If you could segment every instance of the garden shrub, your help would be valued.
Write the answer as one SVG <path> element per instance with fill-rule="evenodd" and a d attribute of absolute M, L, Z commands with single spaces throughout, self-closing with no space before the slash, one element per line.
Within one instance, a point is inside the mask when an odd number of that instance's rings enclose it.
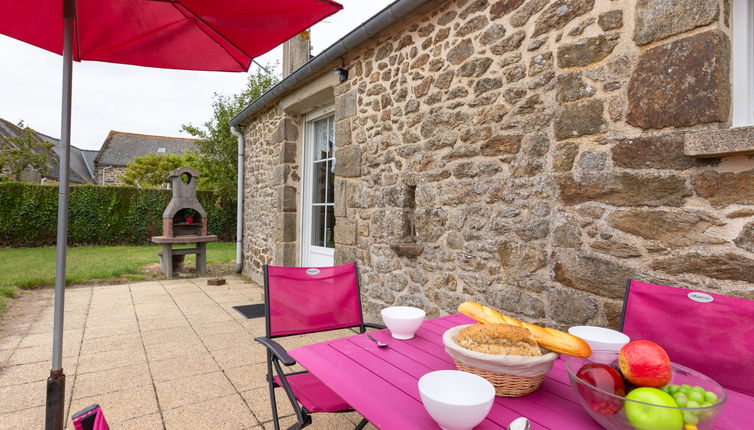
<path fill-rule="evenodd" d="M 69 197 L 69 245 L 140 245 L 150 243 L 150 237 L 162 234 L 162 223 L 161 216 L 172 196 L 171 190 L 144 189 L 120 186 L 71 185 Z M 56 242 L 58 186 L 16 182 L 1 182 L 0 187 L 0 246 L 25 247 L 51 245 Z M 234 241 L 236 208 L 235 202 L 224 199 L 212 191 L 198 191 L 197 197 L 207 213 L 208 233 L 217 235 L 221 241 Z"/>

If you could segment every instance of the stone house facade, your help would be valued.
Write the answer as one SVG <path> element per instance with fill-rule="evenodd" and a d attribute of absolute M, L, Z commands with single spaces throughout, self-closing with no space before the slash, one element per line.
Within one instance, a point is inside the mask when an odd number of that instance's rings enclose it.
<path fill-rule="evenodd" d="M 529 321 L 564 327 L 579 324 L 617 326 L 627 278 L 712 291 L 754 299 L 754 149 L 751 128 L 731 128 L 731 3 L 727 0 L 632 1 L 608 0 L 449 0 L 428 2 L 389 25 L 318 72 L 238 117 L 245 138 L 244 274 L 260 281 L 263 264 L 306 265 L 307 205 L 311 188 L 305 185 L 311 113 L 331 106 L 336 159 L 332 171 L 334 263 L 358 262 L 366 311 L 373 318 L 384 305 L 405 304 L 424 308 L 432 316 L 453 312 L 459 303 L 472 299 Z M 332 71 L 334 66 L 348 70 L 347 80 Z"/>

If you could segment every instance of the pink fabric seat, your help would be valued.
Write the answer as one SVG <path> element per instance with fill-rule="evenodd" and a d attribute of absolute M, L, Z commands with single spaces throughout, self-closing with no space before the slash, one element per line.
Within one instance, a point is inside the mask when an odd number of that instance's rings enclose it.
<path fill-rule="evenodd" d="M 754 396 L 754 301 L 687 289 L 645 283 L 637 281 L 629 281 L 623 312 L 622 331 L 633 340 L 648 339 L 660 344 L 668 353 L 672 361 L 684 365 L 707 375 L 725 387 Z"/>
<path fill-rule="evenodd" d="M 265 293 L 266 336 L 254 339 L 267 347 L 268 361 L 268 374 L 273 377 L 268 382 L 275 430 L 280 429 L 274 392 L 279 386 L 287 391 L 301 429 L 312 423 L 310 413 L 321 412 L 344 412 L 352 410 L 351 406 L 315 376 L 307 372 L 286 374 L 281 364 L 291 366 L 296 362 L 274 338 L 348 328 L 358 328 L 362 334 L 367 326 L 375 327 L 363 322 L 357 267 L 355 263 L 331 267 L 292 267 L 264 266 Z M 361 429 L 368 423 L 364 420 L 356 428 Z"/>
<path fill-rule="evenodd" d="M 288 375 L 286 378 L 297 400 L 310 412 L 339 412 L 351 409 L 350 405 L 313 375 L 309 372 L 305 373 Z M 279 377 L 275 375 L 274 379 L 277 384 L 282 385 Z"/>

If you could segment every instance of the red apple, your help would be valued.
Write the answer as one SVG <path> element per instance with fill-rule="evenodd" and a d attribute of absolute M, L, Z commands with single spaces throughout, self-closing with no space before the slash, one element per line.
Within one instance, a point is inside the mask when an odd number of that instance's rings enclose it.
<path fill-rule="evenodd" d="M 626 392 L 624 382 L 621 376 L 615 369 L 608 365 L 595 363 L 583 365 L 576 374 L 576 377 L 601 390 L 623 397 Z M 622 408 L 623 404 L 622 400 L 604 394 L 582 384 L 577 384 L 577 389 L 579 393 L 592 410 L 602 415 L 611 415 L 616 413 Z"/>
<path fill-rule="evenodd" d="M 670 361 L 668 355 L 664 349 L 654 342 L 647 340 L 636 340 L 628 343 L 620 350 L 618 360 L 621 371 L 626 379 L 633 384 L 643 387 L 660 387 L 668 384 L 672 377 L 672 371 Z"/>

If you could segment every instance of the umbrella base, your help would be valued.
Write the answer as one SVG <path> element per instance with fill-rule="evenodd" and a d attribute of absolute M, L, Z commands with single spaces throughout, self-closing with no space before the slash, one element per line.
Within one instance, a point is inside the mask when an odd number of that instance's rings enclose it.
<path fill-rule="evenodd" d="M 46 418 L 45 430 L 63 430 L 65 426 L 65 375 L 62 369 L 58 370 L 51 370 L 50 376 L 47 380 Z"/>

